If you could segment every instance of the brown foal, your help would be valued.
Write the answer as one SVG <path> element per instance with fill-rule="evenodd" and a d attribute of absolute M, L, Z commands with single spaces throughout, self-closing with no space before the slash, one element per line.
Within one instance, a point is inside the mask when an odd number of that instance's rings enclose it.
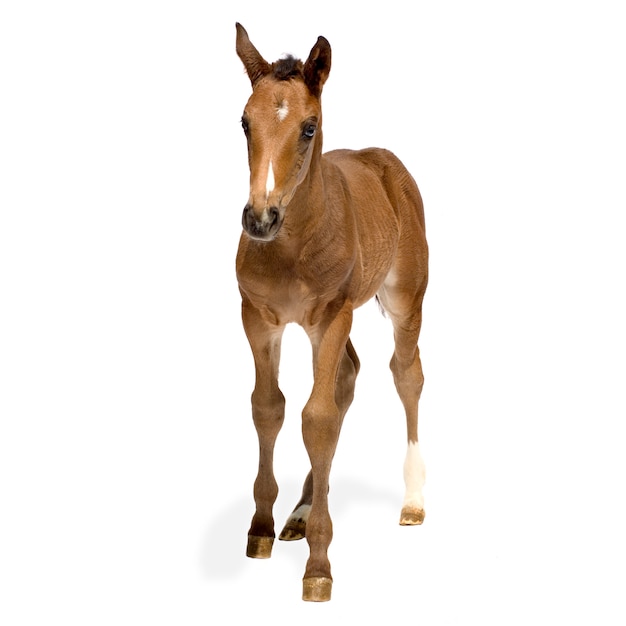
<path fill-rule="evenodd" d="M 242 322 L 254 356 L 256 380 L 252 398 L 252 413 L 259 440 L 259 470 L 254 486 L 256 509 L 248 535 L 247 556 L 269 558 L 275 536 L 272 510 L 279 490 L 273 473 L 273 449 L 284 419 L 285 399 L 277 383 L 282 335 L 288 322 L 302 325 L 312 344 L 314 376 L 313 390 L 302 412 L 302 431 L 311 466 L 301 497 L 279 537 L 288 541 L 306 537 L 310 550 L 303 581 L 303 600 L 325 601 L 331 598 L 332 577 L 327 551 L 333 534 L 328 505 L 329 475 L 344 415 L 352 402 L 359 361 L 349 337 L 354 309 L 376 296 L 393 323 L 395 347 L 390 365 L 396 387 L 406 413 L 408 447 L 404 468 L 406 491 L 399 524 L 420 525 L 424 518 L 423 496 L 424 466 L 418 446 L 418 403 L 424 381 L 417 343 L 422 319 L 422 303 L 427 283 L 428 257 L 422 200 L 415 181 L 395 155 L 383 149 L 337 150 L 322 154 L 322 122 L 321 93 L 331 67 L 331 49 L 327 39 L 319 37 L 305 63 L 290 56 L 270 64 L 258 53 L 241 24 L 237 24 L 236 50 L 252 84 L 252 93 L 245 107 L 241 122 L 247 139 L 251 189 L 242 217 L 243 229 L 235 265 L 242 299 Z"/>

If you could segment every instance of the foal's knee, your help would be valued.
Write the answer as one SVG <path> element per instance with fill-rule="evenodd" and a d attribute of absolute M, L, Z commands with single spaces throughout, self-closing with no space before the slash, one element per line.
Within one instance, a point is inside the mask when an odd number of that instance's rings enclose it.
<path fill-rule="evenodd" d="M 285 398 L 281 390 L 277 388 L 270 394 L 262 393 L 255 389 L 251 398 L 253 420 L 257 428 L 275 428 L 280 429 L 284 420 L 285 404 Z"/>
<path fill-rule="evenodd" d="M 310 399 L 304 408 L 302 414 L 302 429 L 304 442 L 312 461 L 314 457 L 324 456 L 329 451 L 333 452 L 337 442 L 340 428 L 340 412 L 336 402 L 322 402 Z"/>

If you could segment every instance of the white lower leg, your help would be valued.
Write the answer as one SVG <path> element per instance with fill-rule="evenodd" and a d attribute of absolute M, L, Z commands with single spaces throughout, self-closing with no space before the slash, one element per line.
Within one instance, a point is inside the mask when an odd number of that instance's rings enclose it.
<path fill-rule="evenodd" d="M 406 488 L 405 496 L 403 504 L 403 508 L 422 510 L 424 509 L 424 500 L 422 491 L 425 481 L 425 466 L 421 454 L 418 442 L 409 442 L 404 467 L 404 477 Z"/>
<path fill-rule="evenodd" d="M 303 504 L 293 511 L 289 517 L 287 524 L 292 521 L 297 522 L 302 522 L 306 523 L 308 520 L 311 508 L 311 504 Z"/>
<path fill-rule="evenodd" d="M 301 539 L 305 537 L 306 529 L 306 525 L 310 514 L 311 506 L 310 504 L 302 504 L 293 511 L 289 517 L 279 537 L 280 540 L 287 541 L 291 541 Z"/>

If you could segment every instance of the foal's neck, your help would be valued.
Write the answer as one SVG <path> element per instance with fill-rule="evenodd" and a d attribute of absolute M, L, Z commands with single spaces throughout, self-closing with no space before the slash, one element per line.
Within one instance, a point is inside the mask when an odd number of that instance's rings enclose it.
<path fill-rule="evenodd" d="M 319 225 L 324 218 L 324 214 L 326 209 L 324 199 L 324 186 L 322 174 L 321 153 L 320 147 L 313 156 L 306 177 L 300 184 L 286 210 L 286 215 L 282 233 L 277 237 L 277 241 L 290 250 L 298 256 L 303 246 L 310 242 L 317 232 Z"/>

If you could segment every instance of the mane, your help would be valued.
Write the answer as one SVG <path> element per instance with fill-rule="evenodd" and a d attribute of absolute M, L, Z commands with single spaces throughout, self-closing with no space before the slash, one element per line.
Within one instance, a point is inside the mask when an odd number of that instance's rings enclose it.
<path fill-rule="evenodd" d="M 287 55 L 272 64 L 272 76 L 278 80 L 288 80 L 299 77 L 303 77 L 303 62 L 291 55 Z"/>

